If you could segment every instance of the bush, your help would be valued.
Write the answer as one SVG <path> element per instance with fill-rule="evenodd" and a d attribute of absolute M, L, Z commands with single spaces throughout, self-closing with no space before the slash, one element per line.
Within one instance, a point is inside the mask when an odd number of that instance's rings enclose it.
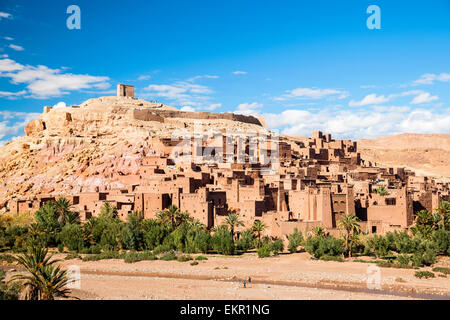
<path fill-rule="evenodd" d="M 367 244 L 369 251 L 373 251 L 375 254 L 377 258 L 382 257 L 388 255 L 388 254 L 390 250 L 390 243 L 388 239 L 382 236 L 376 235 L 375 235 L 369 239 L 367 243 Z"/>
<path fill-rule="evenodd" d="M 261 258 L 265 258 L 270 256 L 272 250 L 271 245 L 270 243 L 266 242 L 265 241 L 257 251 L 258 257 Z"/>
<path fill-rule="evenodd" d="M 10 285 L 5 282 L 4 279 L 6 275 L 6 271 L 0 270 L 0 301 L 5 300 L 17 300 L 19 299 L 19 295 L 22 289 L 22 287 L 20 284 L 16 283 Z"/>
<path fill-rule="evenodd" d="M 275 239 L 271 244 L 271 251 L 275 254 L 273 255 L 277 255 L 284 250 L 284 245 L 281 239 Z"/>
<path fill-rule="evenodd" d="M 189 264 L 192 266 L 194 266 L 200 264 L 196 261 L 194 261 Z"/>
<path fill-rule="evenodd" d="M 158 258 L 153 253 L 149 252 L 139 252 L 141 253 L 135 252 L 128 252 L 123 256 L 124 262 L 128 263 L 132 263 L 142 261 L 150 261 L 155 260 Z"/>
<path fill-rule="evenodd" d="M 398 264 L 402 267 L 407 268 L 405 267 L 410 267 L 411 261 L 410 257 L 407 255 L 404 254 L 402 255 L 397 256 L 396 261 L 397 259 Z"/>
<path fill-rule="evenodd" d="M 174 252 L 172 250 L 171 252 L 165 253 L 160 259 L 160 260 L 167 261 L 176 260 L 177 258 Z"/>
<path fill-rule="evenodd" d="M 442 273 L 446 275 L 450 274 L 450 268 L 442 267 L 435 267 L 431 270 L 434 272 L 438 272 Z"/>
<path fill-rule="evenodd" d="M 254 248 L 254 244 L 253 231 L 251 230 L 244 230 L 241 234 L 239 239 L 238 239 L 236 243 L 236 247 L 244 252 L 246 252 Z"/>
<path fill-rule="evenodd" d="M 204 260 L 208 260 L 208 258 L 204 256 L 200 255 L 198 256 L 194 259 L 200 261 Z"/>
<path fill-rule="evenodd" d="M 423 278 L 427 278 L 425 279 L 431 278 L 435 278 L 435 277 L 434 273 L 427 271 L 419 271 L 415 272 L 415 277 L 422 279 Z"/>
<path fill-rule="evenodd" d="M 64 251 L 64 246 L 61 242 L 59 245 L 58 243 L 58 251 L 59 253 L 63 253 Z"/>
<path fill-rule="evenodd" d="M 81 226 L 77 224 L 66 224 L 62 229 L 58 237 L 62 244 L 66 247 L 71 251 L 75 251 L 78 252 L 82 250 L 84 246 L 84 240 L 83 231 Z"/>
<path fill-rule="evenodd" d="M 305 247 L 306 251 L 318 259 L 324 255 L 331 256 L 338 256 L 344 253 L 343 240 L 332 237 L 325 237 L 319 236 L 317 237 L 309 237 L 306 242 Z"/>
<path fill-rule="evenodd" d="M 192 256 L 188 255 L 180 255 L 177 259 L 177 261 L 182 262 L 190 261 L 193 260 Z"/>
<path fill-rule="evenodd" d="M 432 241 L 436 244 L 437 248 L 436 248 L 438 253 L 445 255 L 450 255 L 450 230 L 439 229 L 439 230 L 434 231 L 432 235 Z"/>
<path fill-rule="evenodd" d="M 297 228 L 295 228 L 292 234 L 288 236 L 288 242 L 289 240 L 288 248 L 289 252 L 293 253 L 297 252 L 297 250 L 303 240 L 303 237 L 301 232 L 299 232 Z"/>
<path fill-rule="evenodd" d="M 161 245 L 166 237 L 167 237 L 169 233 L 169 229 L 168 225 L 159 222 L 155 220 L 144 220 L 142 223 L 143 237 L 144 247 L 148 250 L 152 250 Z"/>
<path fill-rule="evenodd" d="M 103 252 L 103 253 L 95 255 L 90 255 L 83 257 L 82 261 L 96 261 L 103 260 L 116 259 L 120 259 L 124 257 L 124 255 L 117 252 Z"/>
<path fill-rule="evenodd" d="M 142 220 L 137 213 L 133 213 L 128 216 L 127 221 L 124 228 L 122 232 L 122 239 L 124 248 L 130 250 L 140 250 L 143 246 L 143 234 L 141 224 Z"/>
<path fill-rule="evenodd" d="M 218 227 L 215 231 L 213 236 L 211 239 L 212 246 L 214 250 L 221 254 L 228 255 L 233 255 L 235 251 L 235 247 L 233 239 L 230 233 L 226 227 Z"/>
<path fill-rule="evenodd" d="M 320 257 L 320 260 L 327 261 L 331 261 L 344 262 L 344 258 L 343 260 L 342 257 L 338 256 L 334 256 L 324 255 Z"/>
<path fill-rule="evenodd" d="M 158 245 L 153 251 L 153 253 L 157 255 L 157 254 L 164 253 L 168 252 L 173 250 L 172 246 L 166 244 L 164 245 Z"/>
<path fill-rule="evenodd" d="M 80 257 L 77 253 L 71 253 L 67 255 L 65 255 L 67 256 L 63 259 L 66 260 L 81 259 L 81 255 Z"/>

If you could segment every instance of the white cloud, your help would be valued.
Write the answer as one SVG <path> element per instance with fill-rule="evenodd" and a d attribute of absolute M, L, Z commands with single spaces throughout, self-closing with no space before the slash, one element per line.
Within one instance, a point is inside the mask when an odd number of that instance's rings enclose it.
<path fill-rule="evenodd" d="M 66 94 L 72 91 L 83 89 L 106 89 L 110 87 L 109 78 L 105 77 L 67 73 L 63 73 L 63 69 L 51 69 L 45 66 L 38 66 L 36 67 L 28 65 L 25 66 L 10 59 L 2 59 L 0 62 L 0 77 L 6 77 L 10 78 L 13 84 L 27 84 L 27 88 L 32 97 L 37 98 L 44 98 Z"/>
<path fill-rule="evenodd" d="M 341 99 L 348 97 L 348 92 L 332 89 L 308 88 L 297 88 L 292 90 L 287 90 L 285 94 L 274 98 L 274 100 L 279 101 L 283 101 L 291 99 L 321 99 L 328 96 L 339 95 L 338 98 Z"/>
<path fill-rule="evenodd" d="M 138 81 L 149 80 L 151 77 L 152 76 L 146 75 L 142 75 L 138 77 Z"/>
<path fill-rule="evenodd" d="M 210 105 L 203 108 L 203 109 L 208 111 L 212 111 L 216 109 L 221 107 L 222 105 L 222 103 L 213 103 L 215 104 L 210 104 Z"/>
<path fill-rule="evenodd" d="M 25 49 L 21 46 L 13 44 L 10 44 L 8 47 L 16 51 L 24 51 Z"/>
<path fill-rule="evenodd" d="M 8 54 L 2 54 L 1 53 L 0 58 L 8 58 Z"/>
<path fill-rule="evenodd" d="M 8 13 L 4 12 L 0 12 L 0 20 L 4 19 L 2 18 L 8 19 L 12 18 L 12 15 Z"/>
<path fill-rule="evenodd" d="M 64 102 L 59 102 L 53 106 L 54 109 L 63 108 L 67 107 L 66 103 Z"/>
<path fill-rule="evenodd" d="M 0 91 L 0 97 L 5 97 L 12 98 L 25 95 L 28 92 L 25 90 L 21 90 L 23 91 L 16 92 L 12 92 Z"/>
<path fill-rule="evenodd" d="M 7 37 L 4 37 L 5 40 L 12 41 L 14 40 L 14 38 L 6 36 Z"/>
<path fill-rule="evenodd" d="M 11 59 L 1 59 L 0 62 L 0 76 L 2 72 L 8 72 L 22 70 L 25 68 L 24 66 L 18 63 Z"/>
<path fill-rule="evenodd" d="M 248 73 L 245 71 L 241 71 L 237 70 L 237 71 L 232 72 L 233 74 L 238 75 L 244 75 Z"/>
<path fill-rule="evenodd" d="M 185 106 L 179 109 L 182 111 L 189 112 L 195 112 L 195 109 L 189 106 Z"/>
<path fill-rule="evenodd" d="M 427 73 L 429 74 L 424 74 L 418 79 L 413 82 L 413 85 L 417 85 L 434 84 L 435 81 L 446 82 L 450 81 L 450 74 L 446 73 L 436 74 Z"/>
<path fill-rule="evenodd" d="M 0 139 L 2 139 L 6 136 L 17 135 L 31 120 L 40 118 L 40 113 L 32 113 L 9 111 L 0 111 L 0 119 L 1 117 L 0 126 Z M 6 143 L 6 141 L 3 142 Z"/>
<path fill-rule="evenodd" d="M 217 79 L 220 77 L 216 75 L 198 75 L 196 76 L 195 76 L 186 80 L 186 81 L 191 82 L 193 82 L 199 79 Z"/>
<path fill-rule="evenodd" d="M 391 135 L 408 132 L 421 133 L 450 133 L 450 126 L 448 126 L 450 119 L 450 112 L 446 111 L 439 112 L 430 110 L 416 109 L 411 109 L 407 106 L 380 106 L 357 111 L 341 110 L 335 110 L 328 108 L 314 111 L 300 110 L 286 110 L 278 114 L 269 113 L 263 115 L 266 121 L 267 126 L 271 129 L 279 129 L 284 134 L 296 136 L 310 136 L 312 131 L 319 130 L 330 133 L 337 138 L 356 139 Z"/>
<path fill-rule="evenodd" d="M 416 96 L 411 102 L 411 104 L 418 104 L 430 102 L 439 99 L 438 96 L 431 96 L 427 91 Z"/>
<path fill-rule="evenodd" d="M 237 108 L 234 112 L 234 113 L 246 115 L 252 115 L 258 114 L 263 105 L 259 103 L 255 102 L 251 103 L 245 103 L 239 104 Z"/>
<path fill-rule="evenodd" d="M 378 96 L 375 94 L 370 94 L 366 96 L 360 101 L 351 100 L 349 103 L 349 106 L 361 106 L 379 104 L 384 103 L 390 100 L 390 98 L 388 97 L 383 96 L 385 95 Z"/>

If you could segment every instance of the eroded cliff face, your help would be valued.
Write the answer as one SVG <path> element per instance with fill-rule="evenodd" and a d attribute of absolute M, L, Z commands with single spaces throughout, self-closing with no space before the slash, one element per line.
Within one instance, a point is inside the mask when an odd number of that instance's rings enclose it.
<path fill-rule="evenodd" d="M 179 111 L 175 108 L 142 100 L 122 97 L 103 97 L 88 100 L 79 106 L 54 109 L 45 107 L 40 119 L 33 120 L 25 128 L 26 135 L 8 143 L 0 149 L 0 210 L 11 197 L 25 197 L 29 195 L 44 193 L 53 195 L 106 190 L 122 187 L 119 177 L 138 173 L 142 157 L 152 153 L 155 145 L 160 138 L 170 138 L 184 132 L 192 132 L 194 126 L 206 133 L 212 129 L 220 131 L 233 130 L 237 132 L 263 132 L 267 134 L 268 130 L 255 118 L 229 114 L 206 113 L 200 114 Z"/>

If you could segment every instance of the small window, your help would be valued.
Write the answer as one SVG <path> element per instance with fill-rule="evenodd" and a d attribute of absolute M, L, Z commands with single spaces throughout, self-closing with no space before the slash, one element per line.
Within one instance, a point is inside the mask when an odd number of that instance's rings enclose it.
<path fill-rule="evenodd" d="M 376 226 L 372 226 L 371 230 L 372 228 L 372 233 L 377 233 L 377 227 Z"/>

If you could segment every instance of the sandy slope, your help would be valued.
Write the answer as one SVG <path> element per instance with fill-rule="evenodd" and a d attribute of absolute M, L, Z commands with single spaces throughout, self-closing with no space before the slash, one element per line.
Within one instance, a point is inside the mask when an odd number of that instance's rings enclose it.
<path fill-rule="evenodd" d="M 361 157 L 364 159 L 386 165 L 395 166 L 405 166 L 415 170 L 417 175 L 430 175 L 450 179 L 450 134 L 411 134 L 407 133 L 388 137 L 383 137 L 372 139 L 364 139 L 358 140 L 358 149 L 361 153 Z"/>

